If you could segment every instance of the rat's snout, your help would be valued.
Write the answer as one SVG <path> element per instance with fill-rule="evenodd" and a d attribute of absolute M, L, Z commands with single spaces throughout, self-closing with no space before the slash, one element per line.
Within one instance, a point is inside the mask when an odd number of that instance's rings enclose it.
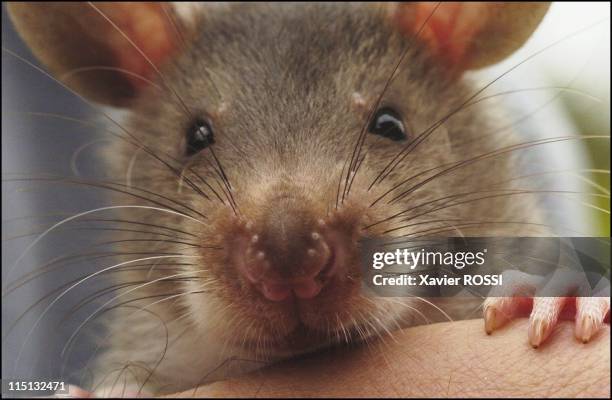
<path fill-rule="evenodd" d="M 267 299 L 273 301 L 281 301 L 295 297 L 299 299 L 310 299 L 316 297 L 324 287 L 329 286 L 340 271 L 347 241 L 341 240 L 341 233 L 329 226 L 324 215 L 318 215 L 313 204 L 303 197 L 283 195 L 268 199 L 267 204 L 263 205 L 257 219 L 247 224 L 234 254 L 234 263 L 240 273 Z"/>

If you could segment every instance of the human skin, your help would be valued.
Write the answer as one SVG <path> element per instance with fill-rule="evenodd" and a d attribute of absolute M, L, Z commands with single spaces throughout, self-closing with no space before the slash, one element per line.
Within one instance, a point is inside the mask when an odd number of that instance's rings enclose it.
<path fill-rule="evenodd" d="M 519 319 L 489 336 L 484 332 L 482 320 L 470 320 L 435 324 L 410 328 L 394 334 L 394 338 L 351 349 L 338 349 L 286 362 L 240 377 L 199 387 L 170 397 L 489 397 L 610 397 L 610 326 L 606 324 L 600 332 L 586 345 L 574 339 L 573 322 L 562 322 L 550 338 L 539 349 L 533 349 L 527 342 L 527 319 Z"/>

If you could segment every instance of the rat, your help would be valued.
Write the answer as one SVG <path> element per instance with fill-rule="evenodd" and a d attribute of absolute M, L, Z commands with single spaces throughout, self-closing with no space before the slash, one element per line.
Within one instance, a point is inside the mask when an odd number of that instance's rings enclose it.
<path fill-rule="evenodd" d="M 419 322 L 419 314 L 434 322 L 443 314 L 459 315 L 469 308 L 464 302 L 414 298 L 370 298 L 361 293 L 360 243 L 369 238 L 419 238 L 433 236 L 544 236 L 550 234 L 537 194 L 512 181 L 520 169 L 522 144 L 513 133 L 495 134 L 504 112 L 486 102 L 473 102 L 479 88 L 464 75 L 502 60 L 522 46 L 545 16 L 549 3 L 264 4 L 128 3 L 74 3 L 10 3 L 8 9 L 18 32 L 51 74 L 84 102 L 123 109 L 127 115 L 119 121 L 104 113 L 114 141 L 99 154 L 111 179 L 101 183 L 113 193 L 116 216 L 126 221 L 163 226 L 165 230 L 119 233 L 117 248 L 136 255 L 95 273 L 111 272 L 120 289 L 106 307 L 124 303 L 105 314 L 107 331 L 94 364 L 95 380 L 90 389 L 99 396 L 146 393 L 153 395 L 173 393 L 275 361 L 338 344 L 367 340 Z M 528 308 L 531 312 L 528 336 L 535 348 L 549 337 L 565 305 L 575 304 L 576 338 L 586 342 L 599 330 L 609 309 L 609 298 L 544 298 L 490 297 L 483 304 L 485 329 L 489 334 Z"/>

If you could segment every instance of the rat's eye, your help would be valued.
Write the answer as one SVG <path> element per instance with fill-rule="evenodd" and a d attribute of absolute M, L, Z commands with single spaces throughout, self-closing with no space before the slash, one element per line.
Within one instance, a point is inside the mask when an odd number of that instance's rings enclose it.
<path fill-rule="evenodd" d="M 408 138 L 407 137 L 403 123 L 399 114 L 394 110 L 388 107 L 380 108 L 373 117 L 369 125 L 368 130 L 370 133 L 382 136 L 390 139 L 394 141 L 402 141 Z"/>
<path fill-rule="evenodd" d="M 204 149 L 214 143 L 213 131 L 210 125 L 205 121 L 201 119 L 197 119 L 190 127 L 187 132 L 187 145 L 186 152 L 187 156 L 193 155 Z"/>

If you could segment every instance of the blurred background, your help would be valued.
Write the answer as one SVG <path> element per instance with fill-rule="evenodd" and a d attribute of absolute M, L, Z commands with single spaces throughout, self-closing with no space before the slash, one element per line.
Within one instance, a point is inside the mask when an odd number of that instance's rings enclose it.
<path fill-rule="evenodd" d="M 481 77 L 492 79 L 539 51 L 546 50 L 522 65 L 502 79 L 500 92 L 529 89 L 503 97 L 508 109 L 518 109 L 517 115 L 532 115 L 518 126 L 528 136 L 604 135 L 610 137 L 610 2 L 553 2 L 541 25 L 525 45 L 511 57 L 503 62 L 477 73 Z M 610 181 L 610 139 L 579 140 L 557 146 L 543 146 L 548 154 L 555 156 L 559 171 L 573 169 L 570 173 L 558 176 L 564 183 L 580 191 L 608 195 L 608 198 L 591 196 L 577 200 L 592 205 L 583 207 L 580 216 L 574 211 L 573 216 L 584 221 L 582 226 L 578 221 L 568 222 L 578 230 L 592 236 L 610 236 L 610 201 L 609 197 Z"/>
<path fill-rule="evenodd" d="M 2 261 L 3 295 L 7 284 L 61 255 L 69 254 L 92 244 L 91 238 L 69 229 L 58 230 L 32 247 L 36 235 L 64 218 L 82 211 L 108 205 L 103 194 L 95 189 L 15 179 L 37 176 L 95 176 L 100 165 L 95 158 L 95 148 L 106 139 L 96 130 L 60 116 L 88 121 L 95 120 L 97 113 L 44 75 L 4 51 L 2 61 Z M 532 54 L 552 44 L 556 44 L 511 73 L 491 88 L 491 93 L 516 91 L 501 97 L 521 133 L 529 138 L 575 135 L 610 135 L 610 3 L 566 2 L 553 4 L 542 25 L 529 42 L 510 59 L 491 68 L 473 73 L 471 78 L 484 81 L 498 75 Z M 3 298 L 2 311 L 3 336 L 2 377 L 54 377 L 84 368 L 94 346 L 86 336 L 76 342 L 68 360 L 59 356 L 63 347 L 82 319 L 93 310 L 89 306 L 74 312 L 73 304 L 96 288 L 85 285 L 54 306 L 45 318 L 38 318 L 49 302 L 36 303 L 47 293 L 58 295 L 57 288 L 79 275 L 93 271 L 105 264 L 76 258 L 70 267 L 59 272 L 46 274 L 15 290 Z M 610 141 L 598 139 L 577 141 L 544 149 L 541 156 L 551 160 L 559 172 L 555 181 L 565 190 L 572 188 L 579 192 L 598 193 L 602 196 L 567 196 L 573 211 L 568 213 L 562 208 L 555 210 L 580 232 L 592 236 L 609 236 Z M 2 47 L 36 63 L 14 31 L 2 5 Z"/>

